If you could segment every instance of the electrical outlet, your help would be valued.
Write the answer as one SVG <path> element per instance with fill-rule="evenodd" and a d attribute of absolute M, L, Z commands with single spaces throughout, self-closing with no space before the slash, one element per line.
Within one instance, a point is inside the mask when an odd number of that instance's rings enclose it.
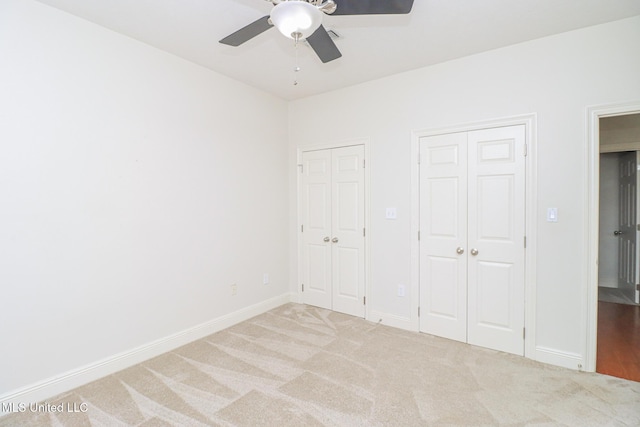
<path fill-rule="evenodd" d="M 263 276 L 263 285 L 265 285 L 269 284 L 269 275 L 268 273 L 264 273 Z"/>
<path fill-rule="evenodd" d="M 397 286 L 397 295 L 400 297 L 405 297 L 405 286 L 401 284 Z"/>
<path fill-rule="evenodd" d="M 236 285 L 235 283 L 231 285 L 231 295 L 234 296 L 237 294 L 237 283 Z"/>

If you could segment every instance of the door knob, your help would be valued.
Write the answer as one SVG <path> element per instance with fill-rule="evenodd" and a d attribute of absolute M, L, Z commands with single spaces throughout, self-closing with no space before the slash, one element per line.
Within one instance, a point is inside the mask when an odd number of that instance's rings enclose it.
<path fill-rule="evenodd" d="M 333 243 L 337 243 L 338 242 L 338 238 L 336 237 L 335 237 L 331 240 Z"/>
<path fill-rule="evenodd" d="M 456 250 L 457 255 L 458 254 L 462 254 L 464 253 L 464 249 L 462 247 L 458 247 Z"/>
<path fill-rule="evenodd" d="M 328 236 L 323 239 L 325 243 L 326 242 L 329 242 L 330 240 L 330 239 Z"/>
<path fill-rule="evenodd" d="M 615 230 L 614 233 L 615 236 L 619 236 L 619 235 L 623 234 L 623 232 L 619 230 Z"/>
<path fill-rule="evenodd" d="M 479 254 L 477 253 L 479 253 L 477 249 L 473 248 L 472 250 L 471 248 L 471 252 L 470 250 L 471 255 L 475 256 Z"/>

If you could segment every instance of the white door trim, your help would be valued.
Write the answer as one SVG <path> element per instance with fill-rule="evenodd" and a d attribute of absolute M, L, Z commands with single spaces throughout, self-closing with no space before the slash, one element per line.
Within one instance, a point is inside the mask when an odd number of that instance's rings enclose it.
<path fill-rule="evenodd" d="M 526 159 L 525 210 L 526 219 L 525 229 L 526 233 L 525 276 L 525 357 L 535 359 L 536 349 L 535 343 L 536 307 L 536 256 L 537 192 L 536 139 L 537 115 L 533 113 L 490 120 L 413 131 L 411 145 L 411 292 L 412 298 L 411 303 L 412 311 L 410 320 L 414 330 L 419 331 L 419 320 L 418 316 L 419 302 L 419 243 L 418 239 L 420 215 L 419 214 L 419 142 L 421 137 L 517 125 L 525 125 L 527 155 Z"/>
<path fill-rule="evenodd" d="M 366 235 L 365 242 L 365 297 L 371 294 L 371 274 L 370 270 L 371 262 L 371 223 L 370 218 L 371 184 L 371 164 L 370 160 L 371 156 L 371 146 L 369 137 L 361 137 L 357 138 L 342 140 L 321 144 L 316 144 L 296 148 L 296 195 L 297 199 L 296 208 L 297 226 L 296 224 L 297 235 L 296 239 L 297 247 L 297 261 L 296 265 L 297 273 L 297 281 L 296 286 L 297 292 L 293 293 L 295 302 L 302 302 L 301 287 L 303 271 L 300 267 L 302 258 L 302 240 L 300 234 L 302 222 L 302 199 L 300 195 L 302 180 L 300 169 L 302 165 L 302 157 L 304 152 L 314 151 L 360 145 L 364 145 L 364 151 L 365 167 L 364 171 L 365 189 L 365 203 L 364 210 Z M 371 304 L 368 300 L 365 309 L 365 319 L 370 320 L 370 310 Z"/>
<path fill-rule="evenodd" d="M 609 117 L 629 114 L 640 113 L 640 100 L 623 103 L 602 105 L 588 107 L 586 111 L 587 135 L 588 142 L 585 158 L 587 170 L 587 218 L 585 231 L 588 246 L 586 255 L 587 275 L 587 288 L 582 297 L 583 311 L 584 315 L 580 325 L 585 332 L 583 340 L 583 345 L 585 357 L 585 365 L 584 370 L 595 373 L 596 365 L 597 347 L 598 259 L 599 207 L 599 183 L 600 175 L 599 164 L 600 146 L 599 129 L 599 119 L 603 117 Z"/>

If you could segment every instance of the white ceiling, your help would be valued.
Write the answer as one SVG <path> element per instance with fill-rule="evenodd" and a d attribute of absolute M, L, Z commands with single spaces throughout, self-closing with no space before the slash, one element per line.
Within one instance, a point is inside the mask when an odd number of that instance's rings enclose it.
<path fill-rule="evenodd" d="M 341 37 L 336 43 L 344 56 L 327 64 L 322 63 L 306 44 L 299 47 L 299 62 L 301 69 L 297 76 L 299 84 L 294 86 L 295 49 L 292 41 L 281 35 L 273 28 L 236 48 L 217 43 L 220 39 L 261 17 L 269 14 L 272 3 L 262 0 L 38 0 L 45 3 L 203 66 L 288 100 L 309 96 L 397 73 L 550 35 L 633 16 L 640 15 L 640 0 L 416 0 L 410 15 L 325 16 L 323 23 L 326 28 L 335 30 Z"/>

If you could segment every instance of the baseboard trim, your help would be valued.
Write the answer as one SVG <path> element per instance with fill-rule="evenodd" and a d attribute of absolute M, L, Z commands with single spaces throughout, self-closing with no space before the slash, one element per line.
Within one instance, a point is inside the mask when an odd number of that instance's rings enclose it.
<path fill-rule="evenodd" d="M 576 370 L 584 370 L 584 359 L 580 354 L 567 352 L 562 351 L 545 347 L 537 346 L 535 351 L 536 355 L 535 360 L 541 362 L 563 367 Z"/>
<path fill-rule="evenodd" d="M 36 403 L 68 391 L 167 352 L 201 338 L 205 337 L 292 301 L 295 297 L 290 292 L 235 311 L 182 331 L 98 361 L 45 380 L 0 396 L 0 415 L 7 413 L 4 409 L 11 407 L 10 403 Z"/>
<path fill-rule="evenodd" d="M 371 310 L 369 318 L 367 320 L 378 323 L 378 322 L 385 325 L 409 331 L 415 332 L 419 329 L 410 318 L 377 311 L 375 310 Z"/>
<path fill-rule="evenodd" d="M 598 287 L 611 288 L 616 289 L 618 288 L 618 284 L 617 281 L 604 281 L 604 280 L 598 282 Z"/>

